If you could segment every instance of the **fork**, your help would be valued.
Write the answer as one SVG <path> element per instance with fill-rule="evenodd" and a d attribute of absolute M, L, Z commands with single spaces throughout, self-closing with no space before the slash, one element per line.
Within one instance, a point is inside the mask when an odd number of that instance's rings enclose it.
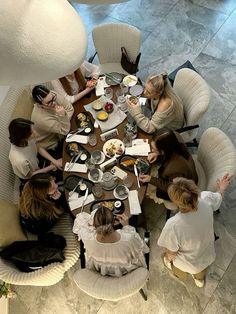
<path fill-rule="evenodd" d="M 83 182 L 83 179 L 80 179 L 78 183 L 73 190 L 69 192 L 69 197 L 71 197 L 74 193 L 79 185 Z"/>
<path fill-rule="evenodd" d="M 71 130 L 67 136 L 67 139 L 74 135 L 75 135 L 83 131 L 85 128 L 77 128 L 76 130 L 72 131 Z"/>
<path fill-rule="evenodd" d="M 82 150 L 79 154 L 75 154 L 72 158 L 66 170 L 66 171 L 70 171 L 74 165 L 78 160 L 79 159 L 83 152 Z M 74 157 L 75 155 L 75 159 Z"/>

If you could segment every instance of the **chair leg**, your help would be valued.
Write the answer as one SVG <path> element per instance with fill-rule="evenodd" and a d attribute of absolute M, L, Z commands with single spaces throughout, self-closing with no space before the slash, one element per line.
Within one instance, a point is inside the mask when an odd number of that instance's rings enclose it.
<path fill-rule="evenodd" d="M 147 295 L 144 291 L 143 288 L 139 290 L 139 292 L 145 301 L 147 301 Z"/>
<path fill-rule="evenodd" d="M 218 237 L 214 231 L 214 235 L 215 241 L 219 239 L 219 235 Z"/>
<path fill-rule="evenodd" d="M 167 209 L 166 212 L 166 221 L 170 218 L 171 212 L 171 210 Z"/>
<path fill-rule="evenodd" d="M 80 259 L 81 269 L 84 269 L 86 266 L 85 255 L 84 242 L 83 244 L 82 240 L 80 240 Z"/>

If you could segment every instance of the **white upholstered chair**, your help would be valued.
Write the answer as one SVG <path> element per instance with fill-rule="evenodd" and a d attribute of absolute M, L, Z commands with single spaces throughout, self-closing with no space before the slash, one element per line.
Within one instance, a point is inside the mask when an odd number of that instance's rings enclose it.
<path fill-rule="evenodd" d="M 140 49 L 141 41 L 141 34 L 139 30 L 135 27 L 128 24 L 122 23 L 110 23 L 97 26 L 93 29 L 92 33 L 94 45 L 97 53 L 100 64 L 101 72 L 103 73 L 116 72 L 120 73 L 129 74 L 121 67 L 121 47 L 125 47 L 130 58 L 135 61 Z"/>
<path fill-rule="evenodd" d="M 184 133 L 182 128 L 179 130 L 186 144 L 191 142 L 192 146 L 197 146 L 198 144 L 196 138 L 198 130 L 198 127 L 192 128 L 190 127 L 198 125 L 201 119 L 208 108 L 210 99 L 210 91 L 208 86 L 206 82 L 199 74 L 192 70 L 187 68 L 179 70 L 175 78 L 173 87 L 175 92 L 179 96 L 183 103 L 184 108 L 185 122 L 184 127 L 187 129 Z"/>
<path fill-rule="evenodd" d="M 82 269 L 75 272 L 74 276 L 74 280 L 78 287 L 87 294 L 95 298 L 100 299 L 111 301 L 118 301 L 125 298 L 129 297 L 138 292 L 140 292 L 143 298 L 147 301 L 147 296 L 144 291 L 144 287 L 148 279 L 149 273 L 147 269 L 143 267 L 139 267 L 133 271 L 121 277 L 102 276 L 100 273 L 87 269 Z"/>
<path fill-rule="evenodd" d="M 224 132 L 217 128 L 211 127 L 204 132 L 200 140 L 198 149 L 197 154 L 193 156 L 198 176 L 198 186 L 201 192 L 205 190 L 214 192 L 216 188 L 216 179 L 223 177 L 224 174 L 228 173 L 231 175 L 235 175 L 236 171 L 236 151 L 234 145 L 229 138 Z M 167 209 L 167 218 L 168 220 L 171 210 L 178 209 L 173 203 L 169 201 L 164 200 L 164 205 Z"/>

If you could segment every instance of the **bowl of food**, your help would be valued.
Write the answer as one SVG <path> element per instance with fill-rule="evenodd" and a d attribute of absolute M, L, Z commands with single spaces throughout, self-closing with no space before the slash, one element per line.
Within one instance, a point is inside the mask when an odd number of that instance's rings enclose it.
<path fill-rule="evenodd" d="M 95 100 L 92 104 L 92 108 L 97 111 L 101 110 L 103 107 L 103 101 L 100 99 Z"/>
<path fill-rule="evenodd" d="M 111 113 L 113 111 L 114 107 L 112 103 L 110 102 L 106 102 L 103 107 L 103 110 L 107 112 L 107 113 Z"/>
<path fill-rule="evenodd" d="M 102 121 L 106 121 L 108 118 L 108 113 L 106 111 L 102 111 L 98 113 L 97 118 L 98 120 Z"/>

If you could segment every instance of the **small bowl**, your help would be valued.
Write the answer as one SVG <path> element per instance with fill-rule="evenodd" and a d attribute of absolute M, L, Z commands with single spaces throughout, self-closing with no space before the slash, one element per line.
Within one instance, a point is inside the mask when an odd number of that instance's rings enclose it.
<path fill-rule="evenodd" d="M 95 101 L 92 105 L 92 108 L 97 111 L 101 110 L 103 107 L 103 103 L 100 101 L 99 100 Z"/>
<path fill-rule="evenodd" d="M 102 111 L 97 115 L 97 119 L 101 121 L 106 121 L 107 120 L 109 115 L 108 114 L 107 112 L 103 111 Z"/>
<path fill-rule="evenodd" d="M 131 96 L 129 99 L 129 101 L 133 102 L 132 103 L 136 105 L 139 101 L 138 97 L 135 96 Z"/>
<path fill-rule="evenodd" d="M 111 113 L 113 111 L 114 107 L 112 103 L 108 102 L 104 104 L 103 109 L 105 111 L 108 113 Z"/>

